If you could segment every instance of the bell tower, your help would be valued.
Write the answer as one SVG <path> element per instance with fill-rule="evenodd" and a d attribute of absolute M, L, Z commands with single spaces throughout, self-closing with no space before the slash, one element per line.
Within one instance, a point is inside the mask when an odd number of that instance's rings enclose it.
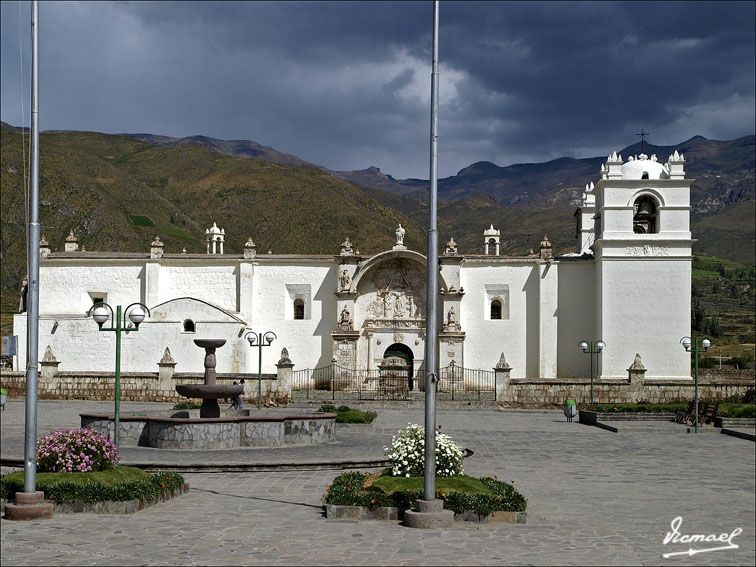
<path fill-rule="evenodd" d="M 580 233 L 580 247 L 592 249 L 596 262 L 596 335 L 593 340 L 603 340 L 607 345 L 601 357 L 600 377 L 605 378 L 625 378 L 627 365 L 640 352 L 649 371 L 645 379 L 690 379 L 690 358 L 683 348 L 674 348 L 674 344 L 690 332 L 692 238 L 689 225 L 690 205 L 690 181 L 685 179 L 683 155 L 675 151 L 663 165 L 655 155 L 640 154 L 624 160 L 615 151 L 601 168 L 601 178 L 595 186 L 585 188 L 584 209 L 594 209 L 592 237 Z"/>

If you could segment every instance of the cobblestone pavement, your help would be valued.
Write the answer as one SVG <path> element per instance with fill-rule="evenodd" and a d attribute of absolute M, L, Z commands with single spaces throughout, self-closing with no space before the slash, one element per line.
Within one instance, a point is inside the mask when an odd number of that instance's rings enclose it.
<path fill-rule="evenodd" d="M 619 434 L 566 421 L 558 412 L 522 413 L 475 409 L 439 410 L 437 421 L 460 445 L 476 451 L 464 464 L 468 475 L 490 474 L 513 483 L 529 499 L 527 525 L 456 524 L 450 529 L 427 531 L 406 529 L 397 522 L 336 522 L 324 520 L 320 497 L 339 471 L 330 470 L 185 474 L 192 488 L 187 495 L 132 515 L 56 515 L 50 520 L 27 523 L 0 520 L 1 565 L 213 565 L 230 564 L 281 565 L 404 564 L 449 565 L 511 564 L 754 565 L 755 555 L 755 443 L 709 431 L 695 436 L 680 428 L 621 428 Z M 422 409 L 383 409 L 373 425 L 337 428 L 337 445 L 307 447 L 311 450 L 333 451 L 341 443 L 355 454 L 376 458 L 397 429 L 411 422 L 423 423 Z M 718 544 L 661 544 L 673 518 L 682 517 L 681 534 L 719 534 L 741 528 L 743 532 L 732 540 L 740 548 L 664 559 L 661 554 L 713 547 Z M 78 425 L 78 411 L 94 411 L 96 402 L 40 402 L 40 435 L 46 427 Z M 6 441 L 18 435 L 6 411 L 2 418 L 3 456 Z M 296 448 L 285 457 L 296 459 Z"/>

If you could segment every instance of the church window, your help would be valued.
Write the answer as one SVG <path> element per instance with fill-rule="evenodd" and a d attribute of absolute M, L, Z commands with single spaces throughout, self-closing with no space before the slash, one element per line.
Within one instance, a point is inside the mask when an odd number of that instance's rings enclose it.
<path fill-rule="evenodd" d="M 649 175 L 648 172 L 643 172 L 641 178 L 642 179 L 649 179 Z"/>
<path fill-rule="evenodd" d="M 305 317 L 305 305 L 304 300 L 300 299 L 296 299 L 293 304 L 294 320 L 303 320 Z"/>
<path fill-rule="evenodd" d="M 499 299 L 495 299 L 491 302 L 490 313 L 490 320 L 502 320 L 502 304 Z"/>
<path fill-rule="evenodd" d="M 658 232 L 657 227 L 657 205 L 655 199 L 648 195 L 644 195 L 635 200 L 634 206 L 633 227 L 633 232 L 637 234 L 646 234 Z"/>
<path fill-rule="evenodd" d="M 183 328 L 184 332 L 190 333 L 194 333 L 195 331 L 195 323 L 190 319 L 186 319 L 183 323 Z"/>

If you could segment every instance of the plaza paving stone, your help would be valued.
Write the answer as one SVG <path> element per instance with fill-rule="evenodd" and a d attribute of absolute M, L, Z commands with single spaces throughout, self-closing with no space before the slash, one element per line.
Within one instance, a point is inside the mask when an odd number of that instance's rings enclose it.
<path fill-rule="evenodd" d="M 395 522 L 325 521 L 320 498 L 339 470 L 282 470 L 259 472 L 209 472 L 184 474 L 193 489 L 186 495 L 132 515 L 56 515 L 50 520 L 22 523 L 0 520 L 1 565 L 377 565 L 501 565 L 609 565 L 754 565 L 755 555 L 755 443 L 709 431 L 695 436 L 684 429 L 627 427 L 618 434 L 566 421 L 559 412 L 524 413 L 462 408 L 438 410 L 437 423 L 460 444 L 476 452 L 464 463 L 468 475 L 493 475 L 512 482 L 528 499 L 527 525 L 457 523 L 450 529 L 429 531 L 408 529 Z M 382 409 L 373 425 L 337 428 L 336 444 L 267 450 L 211 451 L 200 457 L 218 463 L 226 459 L 284 464 L 315 459 L 322 461 L 338 456 L 340 450 L 362 459 L 382 457 L 382 447 L 408 422 L 423 423 L 423 409 Z M 742 527 L 743 533 L 733 540 L 740 548 L 664 559 L 661 554 L 689 549 L 685 544 L 661 545 L 674 517 L 683 516 L 682 533 L 718 534 Z M 39 412 L 39 434 L 60 427 L 78 427 L 78 412 L 112 409 L 104 402 L 41 402 Z M 2 416 L 2 456 L 9 459 L 23 444 L 23 402 L 11 401 Z M 196 458 L 191 452 L 153 451 L 167 461 Z M 157 404 L 122 404 L 125 410 L 161 407 Z M 696 542 L 694 548 L 710 547 Z"/>

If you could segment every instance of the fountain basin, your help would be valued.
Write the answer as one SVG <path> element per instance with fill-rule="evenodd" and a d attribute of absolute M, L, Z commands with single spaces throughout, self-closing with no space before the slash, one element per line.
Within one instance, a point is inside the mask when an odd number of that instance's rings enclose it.
<path fill-rule="evenodd" d="M 163 449 L 194 450 L 229 449 L 243 447 L 277 447 L 335 442 L 335 413 L 296 413 L 285 410 L 249 411 L 250 415 L 237 415 L 214 418 L 189 418 L 187 412 L 167 412 L 165 416 L 153 414 L 149 415 L 120 414 L 120 447 L 151 447 Z M 80 414 L 81 426 L 92 429 L 112 438 L 114 427 L 114 416 L 107 414 Z M 170 415 L 180 415 L 183 417 L 170 417 Z"/>
<path fill-rule="evenodd" d="M 226 339 L 194 339 L 194 343 L 198 346 L 206 349 L 210 348 L 212 349 L 221 347 L 226 344 Z"/>
<path fill-rule="evenodd" d="M 182 396 L 189 398 L 216 399 L 225 398 L 230 398 L 243 393 L 244 385 L 231 385 L 215 384 L 211 385 L 199 384 L 184 384 L 175 386 L 176 391 Z"/>

